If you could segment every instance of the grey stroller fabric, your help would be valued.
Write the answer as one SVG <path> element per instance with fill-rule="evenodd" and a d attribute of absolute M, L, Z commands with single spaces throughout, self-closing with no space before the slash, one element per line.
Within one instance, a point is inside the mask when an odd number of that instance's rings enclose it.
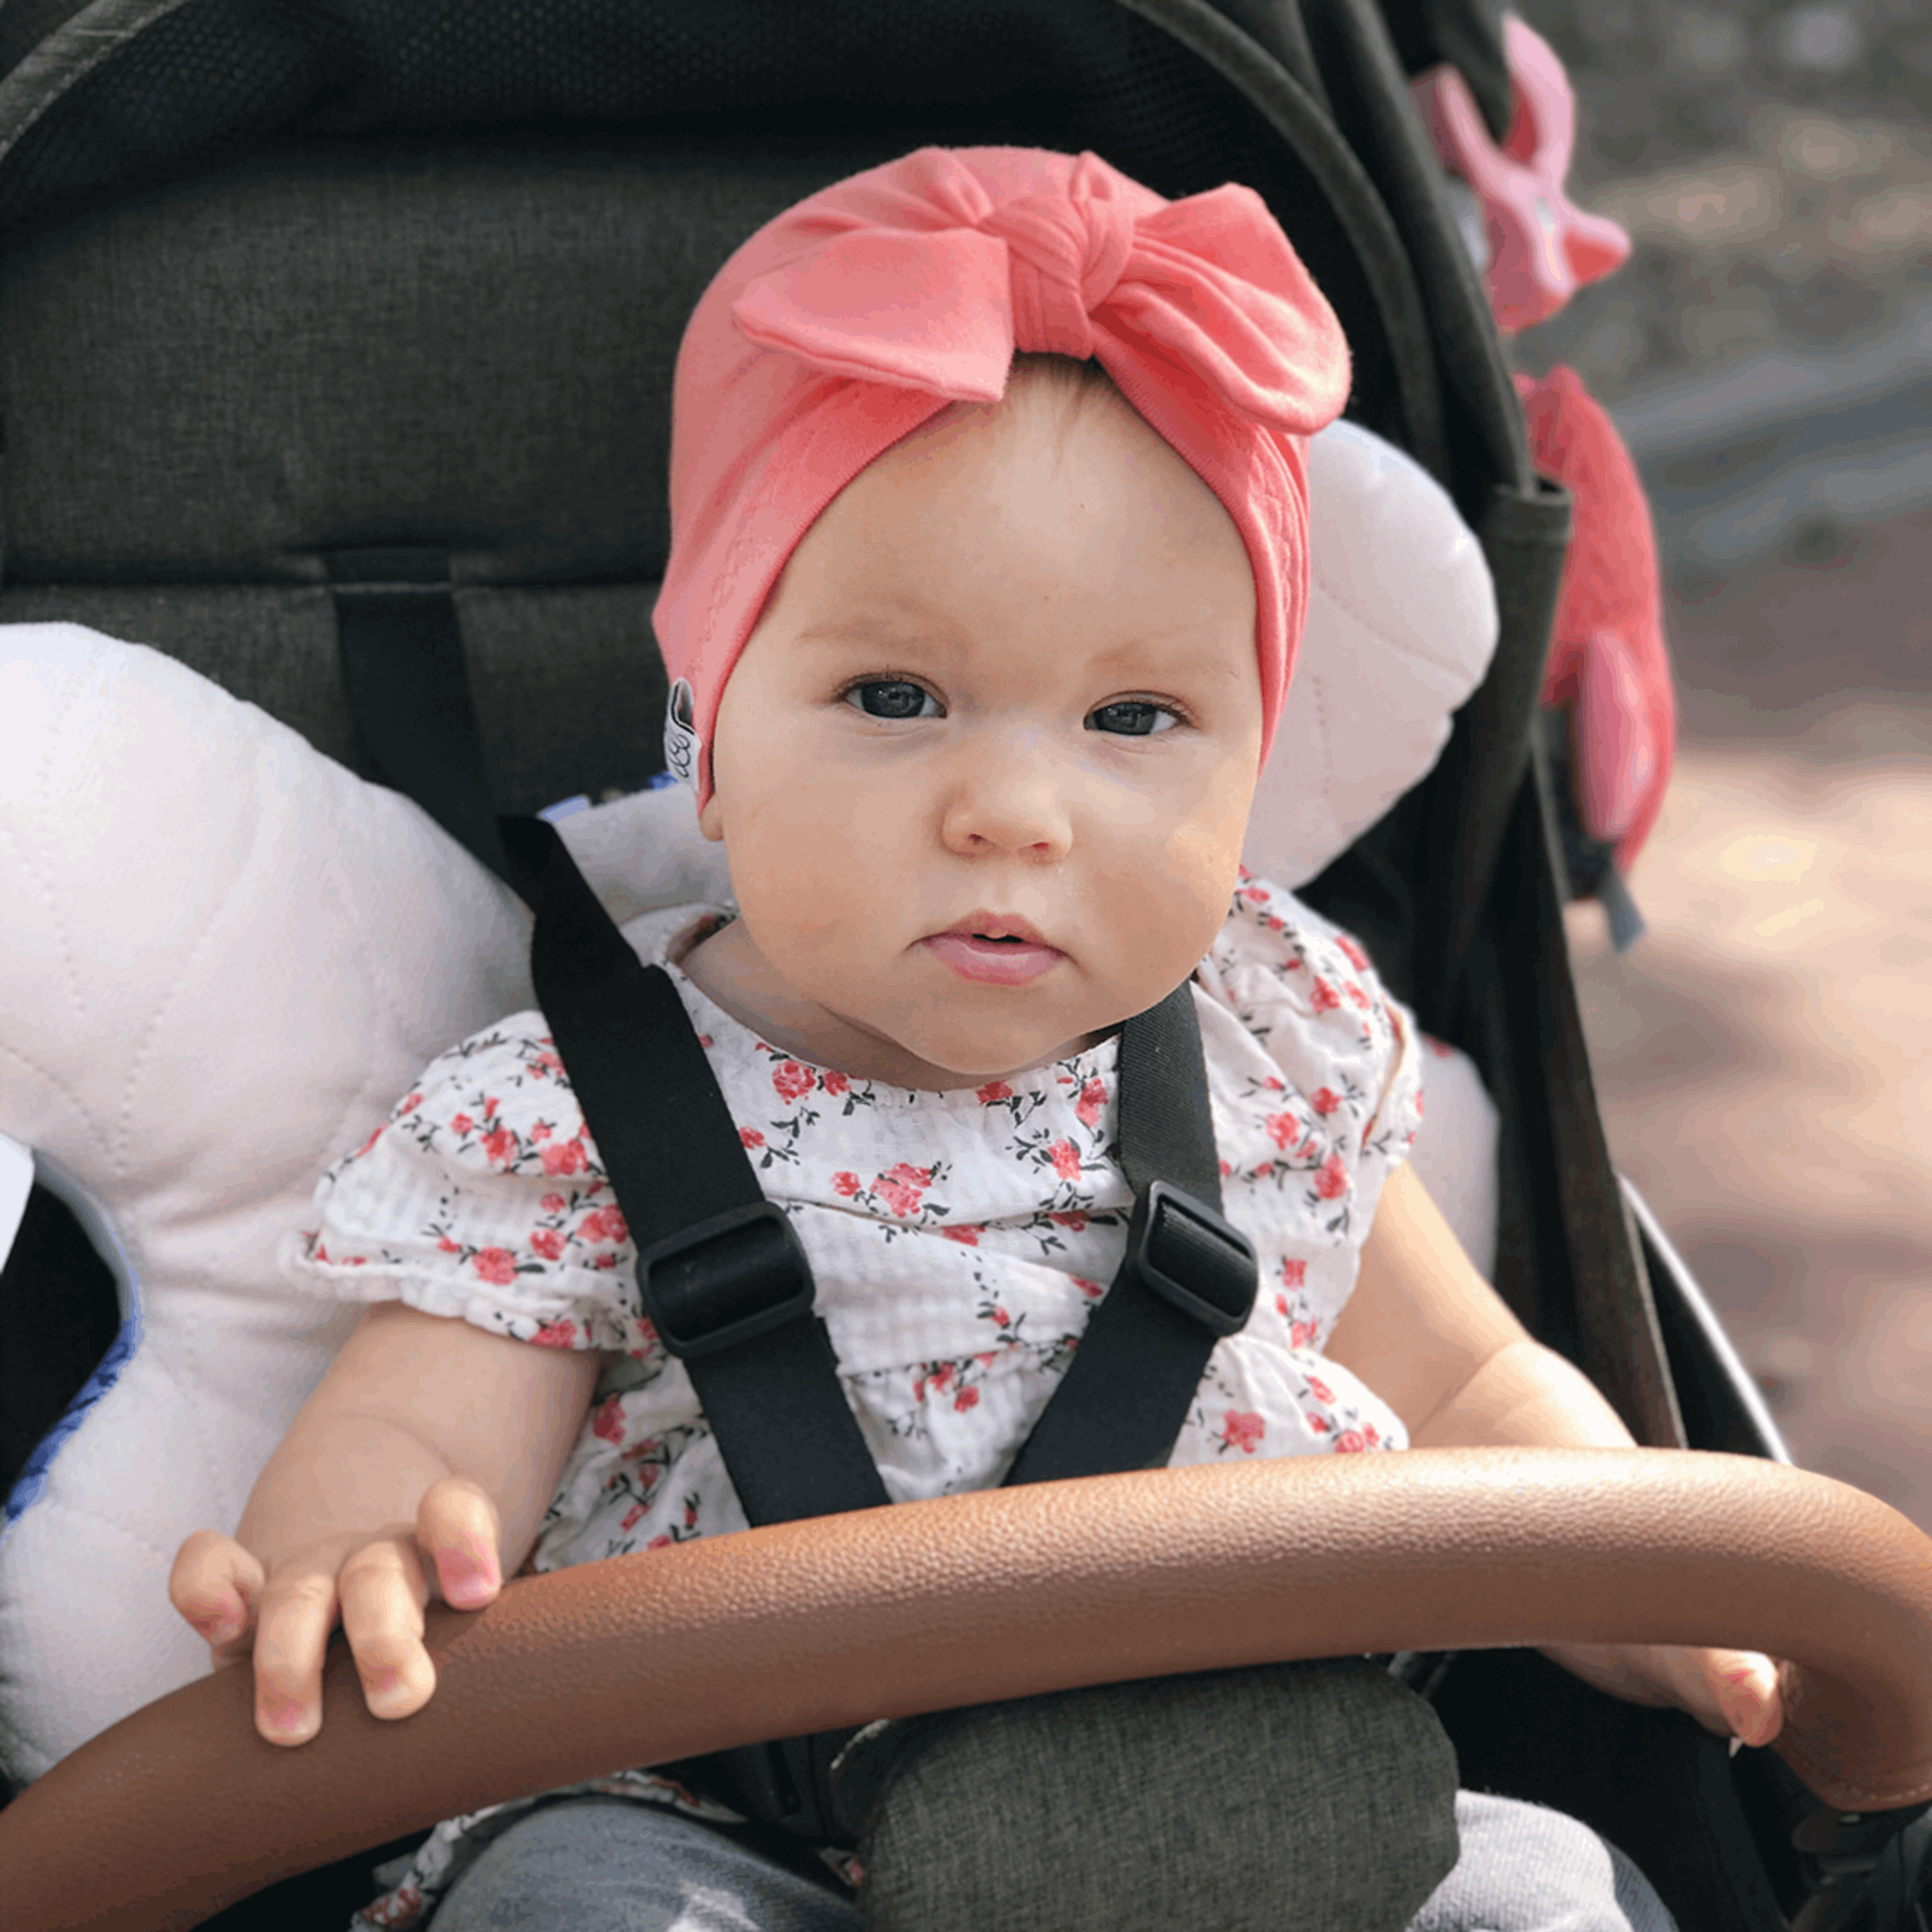
<path fill-rule="evenodd" d="M 868 1932 L 983 1932 L 1022 1922 L 1066 1932 L 1168 1932 L 1191 1924 L 1235 1932 L 1401 1932 L 1458 1862 L 1455 1750 L 1429 1704 L 1372 1660 L 1342 1659 L 1197 1675 L 1075 1691 L 873 1726 L 853 1740 L 834 1772 L 835 1786 L 859 1835 L 861 1920 Z"/>

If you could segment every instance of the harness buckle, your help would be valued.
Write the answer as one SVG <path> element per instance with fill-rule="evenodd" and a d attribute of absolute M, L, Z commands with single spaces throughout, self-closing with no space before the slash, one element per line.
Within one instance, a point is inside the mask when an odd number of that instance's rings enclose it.
<path fill-rule="evenodd" d="M 770 1332 L 811 1312 L 815 1292 L 809 1262 L 787 1215 L 775 1203 L 763 1199 L 702 1220 L 640 1251 L 636 1274 L 645 1308 L 666 1348 L 679 1359 L 704 1356 Z"/>
<path fill-rule="evenodd" d="M 1259 1284 L 1257 1250 L 1245 1235 L 1200 1199 L 1165 1181 L 1156 1179 L 1148 1185 L 1143 1212 L 1137 1212 L 1130 1230 L 1128 1259 L 1141 1282 L 1219 1338 L 1240 1332 L 1250 1318 Z"/>

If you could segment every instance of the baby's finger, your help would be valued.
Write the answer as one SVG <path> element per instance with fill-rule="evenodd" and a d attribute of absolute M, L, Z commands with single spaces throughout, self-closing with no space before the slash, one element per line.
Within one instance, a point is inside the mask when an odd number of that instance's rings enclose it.
<path fill-rule="evenodd" d="M 495 1500 L 481 1485 L 464 1478 L 449 1477 L 434 1483 L 424 1494 L 418 1510 L 417 1539 L 434 1566 L 441 1595 L 453 1607 L 471 1610 L 492 1601 L 501 1586 L 500 1517 Z"/>
<path fill-rule="evenodd" d="M 304 1743 L 321 1729 L 321 1672 L 328 1638 L 338 1617 L 335 1570 L 340 1553 L 325 1550 L 277 1570 L 263 1592 L 253 1648 L 257 1730 L 267 1741 L 289 1746 Z"/>
<path fill-rule="evenodd" d="M 184 1541 L 172 1566 L 168 1588 L 171 1604 L 209 1643 L 216 1662 L 230 1662 L 247 1653 L 266 1577 L 260 1563 L 252 1553 L 231 1537 L 213 1530 L 196 1531 Z"/>
<path fill-rule="evenodd" d="M 437 1685 L 434 1666 L 422 1641 L 429 1587 L 413 1541 L 402 1536 L 370 1543 L 352 1554 L 344 1563 L 338 1580 L 342 1626 L 362 1682 L 366 1704 L 372 1716 L 389 1720 L 411 1715 L 428 1701 Z"/>
<path fill-rule="evenodd" d="M 1770 1743 L 1781 1729 L 1783 1716 L 1779 1672 L 1773 1660 L 1762 1653 L 1713 1648 L 1701 1652 L 1706 1680 L 1732 1735 L 1743 1743 L 1756 1747 Z"/>

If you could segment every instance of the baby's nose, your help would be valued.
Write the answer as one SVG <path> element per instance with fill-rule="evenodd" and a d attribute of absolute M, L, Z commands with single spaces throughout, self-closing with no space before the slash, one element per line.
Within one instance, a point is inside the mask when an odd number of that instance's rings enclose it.
<path fill-rule="evenodd" d="M 952 849 L 971 853 L 995 850 L 1053 859 L 1062 855 L 1071 845 L 1071 819 L 1064 781 L 1056 760 L 1039 734 L 1022 731 L 986 735 L 978 744 L 964 747 L 955 764 L 943 816 L 943 836 Z"/>

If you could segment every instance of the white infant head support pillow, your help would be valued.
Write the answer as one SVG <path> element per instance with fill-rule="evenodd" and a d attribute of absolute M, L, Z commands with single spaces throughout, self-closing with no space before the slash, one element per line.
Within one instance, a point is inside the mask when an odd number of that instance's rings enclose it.
<path fill-rule="evenodd" d="M 120 1281 L 125 1325 L 118 1344 L 15 1488 L 0 1534 L 0 1767 L 22 1783 L 128 1713 L 206 1672 L 206 1648 L 168 1604 L 166 1577 L 179 1542 L 197 1526 L 233 1527 L 259 1471 L 361 1311 L 284 1282 L 272 1259 L 280 1236 L 304 1223 L 321 1168 L 373 1131 L 430 1058 L 502 1014 L 529 1005 L 527 917 L 513 896 L 409 801 L 353 777 L 291 730 L 160 654 L 68 624 L 0 626 L 0 1254 L 5 1254 L 33 1173 L 77 1209 Z M 1306 637 L 1245 849 L 1252 869 L 1290 887 L 1311 879 L 1430 768 L 1495 648 L 1494 592 L 1477 545 L 1442 490 L 1410 459 L 1352 424 L 1336 423 L 1311 446 L 1313 586 Z M 620 923 L 657 906 L 730 897 L 721 848 L 702 840 L 681 786 L 577 812 L 559 828 Z M 1417 1165 L 1480 1267 L 1494 1250 L 1495 1114 L 1470 1062 L 1454 1053 L 1429 1060 L 1429 1111 Z"/>

